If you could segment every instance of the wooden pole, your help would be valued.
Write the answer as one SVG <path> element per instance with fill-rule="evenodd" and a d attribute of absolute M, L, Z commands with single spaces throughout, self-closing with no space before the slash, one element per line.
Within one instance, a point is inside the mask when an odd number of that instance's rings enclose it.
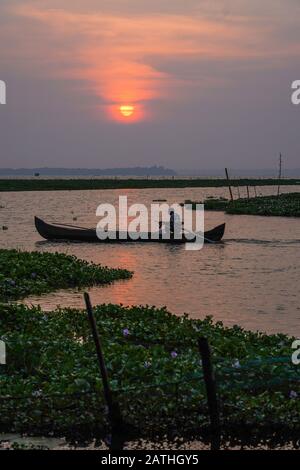
<path fill-rule="evenodd" d="M 247 190 L 247 198 L 249 201 L 250 196 L 249 195 L 249 186 L 248 185 L 246 186 Z"/>
<path fill-rule="evenodd" d="M 282 155 L 280 152 L 279 162 L 279 166 L 278 183 L 277 196 L 279 196 L 280 192 L 280 185 L 282 173 Z"/>
<path fill-rule="evenodd" d="M 109 444 L 111 449 L 123 449 L 124 440 L 122 434 L 123 423 L 120 410 L 118 404 L 114 402 L 112 392 L 110 388 L 107 371 L 99 335 L 91 303 L 90 298 L 88 293 L 84 293 L 84 298 L 90 324 L 95 345 L 98 362 L 103 385 L 105 399 L 108 409 L 108 414 L 112 429 L 112 436 L 111 441 Z"/>
<path fill-rule="evenodd" d="M 200 353 L 202 360 L 202 366 L 204 378 L 206 389 L 208 406 L 210 419 L 211 429 L 211 450 L 219 450 L 221 442 L 221 432 L 219 410 L 218 400 L 217 399 L 216 384 L 211 357 L 211 353 L 210 349 L 209 344 L 206 338 L 200 338 L 198 341 L 198 345 Z"/>
<path fill-rule="evenodd" d="M 227 179 L 229 189 L 231 201 L 233 201 L 233 195 L 231 186 L 229 177 L 228 170 L 229 169 L 225 168 L 226 179 Z"/>

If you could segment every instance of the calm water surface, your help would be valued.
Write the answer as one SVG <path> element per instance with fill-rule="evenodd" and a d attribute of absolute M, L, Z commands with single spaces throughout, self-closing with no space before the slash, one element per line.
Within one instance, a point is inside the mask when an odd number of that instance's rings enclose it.
<path fill-rule="evenodd" d="M 31 250 L 66 252 L 93 262 L 114 267 L 122 267 L 134 271 L 133 279 L 117 282 L 107 287 L 95 287 L 90 289 L 93 303 L 113 303 L 167 306 L 169 310 L 177 314 L 188 313 L 197 319 L 210 315 L 228 325 L 238 324 L 248 329 L 288 333 L 300 337 L 300 305 L 299 300 L 300 254 L 300 220 L 292 218 L 270 218 L 251 216 L 232 216 L 217 212 L 205 212 L 205 229 L 226 221 L 227 227 L 223 245 L 206 245 L 201 251 L 186 251 L 183 246 L 170 246 L 163 244 L 128 244 L 112 245 L 68 243 L 56 244 L 42 241 L 34 227 L 33 218 L 35 214 L 49 221 L 63 222 L 93 227 L 96 223 L 95 211 L 98 204 L 104 202 L 116 203 L 118 196 L 127 194 L 129 203 L 137 202 L 149 205 L 153 199 L 166 199 L 169 203 L 182 202 L 186 199 L 200 200 L 208 196 L 227 196 L 226 188 L 188 188 L 184 189 L 165 189 L 34 192 L 0 193 L 0 225 L 9 226 L 7 231 L 0 231 L 0 247 Z M 68 290 L 26 299 L 27 304 L 39 304 L 45 309 L 53 309 L 56 305 L 78 307 L 83 307 L 82 292 Z M 267 194 L 275 194 L 275 188 L 265 187 L 257 191 Z M 299 187 L 282 187 L 283 192 L 300 191 Z"/>

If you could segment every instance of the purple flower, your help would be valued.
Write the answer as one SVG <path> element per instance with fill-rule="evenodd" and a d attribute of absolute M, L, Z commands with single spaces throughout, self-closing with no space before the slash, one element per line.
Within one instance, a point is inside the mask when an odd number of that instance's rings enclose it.
<path fill-rule="evenodd" d="M 178 353 L 176 351 L 172 351 L 171 354 L 171 356 L 174 360 L 178 355 Z"/>
<path fill-rule="evenodd" d="M 122 334 L 123 332 L 123 336 L 127 337 L 125 336 L 129 336 L 130 333 L 128 328 L 124 328 L 126 329 L 123 329 Z"/>
<path fill-rule="evenodd" d="M 235 359 L 232 365 L 232 367 L 237 368 L 241 368 L 241 367 L 240 363 L 238 359 Z"/>
<path fill-rule="evenodd" d="M 194 330 L 198 332 L 200 332 L 202 329 L 199 325 L 195 324 L 197 325 L 193 325 Z"/>
<path fill-rule="evenodd" d="M 10 281 L 9 279 L 9 283 L 11 286 L 15 286 L 16 284 L 16 282 L 15 281 L 11 279 Z"/>
<path fill-rule="evenodd" d="M 289 396 L 291 398 L 297 398 L 298 397 L 298 393 L 295 391 L 291 390 Z"/>
<path fill-rule="evenodd" d="M 31 272 L 31 278 L 34 279 L 38 276 L 37 275 L 34 271 L 32 274 Z"/>

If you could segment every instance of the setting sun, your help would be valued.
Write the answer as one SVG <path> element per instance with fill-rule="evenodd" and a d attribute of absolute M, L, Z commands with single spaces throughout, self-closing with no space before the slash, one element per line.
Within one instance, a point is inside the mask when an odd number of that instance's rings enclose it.
<path fill-rule="evenodd" d="M 132 104 L 119 104 L 127 101 L 120 99 L 118 103 L 113 103 L 107 106 L 106 108 L 108 115 L 112 121 L 124 124 L 132 124 L 140 122 L 146 118 L 146 113 L 143 104 L 139 102 L 138 103 L 131 101 Z"/>
<path fill-rule="evenodd" d="M 130 105 L 121 105 L 119 109 L 121 114 L 125 117 L 130 117 L 134 112 L 134 106 Z"/>

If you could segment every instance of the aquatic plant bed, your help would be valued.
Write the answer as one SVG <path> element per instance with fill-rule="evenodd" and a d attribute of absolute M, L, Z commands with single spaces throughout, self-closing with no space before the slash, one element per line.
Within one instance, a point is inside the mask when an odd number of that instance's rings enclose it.
<path fill-rule="evenodd" d="M 35 178 L 37 179 L 0 179 L 0 191 L 39 191 L 62 190 L 82 190 L 105 189 L 158 188 L 175 188 L 198 187 L 223 187 L 228 186 L 227 180 L 220 178 L 208 178 L 182 179 L 178 178 L 142 179 L 58 179 Z M 240 186 L 260 186 L 277 185 L 279 180 L 270 178 L 252 179 L 244 178 L 242 179 L 234 179 L 232 184 Z M 282 179 L 280 185 L 300 185 L 300 179 Z"/>
<path fill-rule="evenodd" d="M 264 216 L 277 216 L 300 217 L 300 193 L 289 193 L 287 194 L 282 194 L 278 196 L 266 196 L 247 199 L 243 198 L 235 200 L 232 202 L 224 198 L 216 199 L 212 198 L 204 201 L 204 205 L 206 210 L 224 211 L 229 214 L 261 215 Z M 196 202 L 188 201 L 185 202 L 193 204 L 194 208 L 196 207 Z"/>
<path fill-rule="evenodd" d="M 300 368 L 291 364 L 292 339 L 284 335 L 268 335 L 246 331 L 239 327 L 226 328 L 220 323 L 214 324 L 211 319 L 197 320 L 172 315 L 165 310 L 148 307 L 125 308 L 117 305 L 100 305 L 95 308 L 95 315 L 103 347 L 111 387 L 119 404 L 124 421 L 133 436 L 154 440 L 208 440 L 208 421 L 206 397 L 197 342 L 199 336 L 206 337 L 211 344 L 217 379 L 222 421 L 222 437 L 224 442 L 253 444 L 266 443 L 270 446 L 300 440 Z M 93 438 L 104 439 L 109 433 L 109 429 L 100 376 L 87 316 L 84 311 L 68 309 L 45 313 L 38 308 L 21 305 L 0 305 L 0 338 L 5 341 L 7 349 L 7 366 L 1 366 L 0 413 L 0 432 L 65 437 L 72 443 L 88 444 Z"/>
<path fill-rule="evenodd" d="M 132 273 L 126 270 L 120 269 L 112 269 L 84 261 L 72 256 L 60 253 L 36 252 L 25 252 L 14 250 L 10 250 L 0 249 L 0 301 L 16 300 L 29 295 L 37 295 L 58 289 L 89 286 L 99 284 L 106 284 L 119 279 L 125 279 L 131 277 Z"/>

